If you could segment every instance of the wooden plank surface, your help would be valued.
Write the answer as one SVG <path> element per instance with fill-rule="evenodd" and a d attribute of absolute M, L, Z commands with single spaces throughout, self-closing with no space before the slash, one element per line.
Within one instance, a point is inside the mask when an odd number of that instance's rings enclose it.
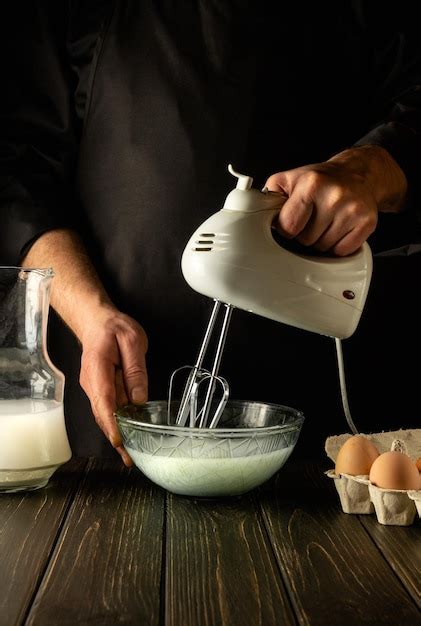
<path fill-rule="evenodd" d="M 58 533 L 70 501 L 86 464 L 85 460 L 76 459 L 68 462 L 53 475 L 48 485 L 43 489 L 27 493 L 1 494 L 0 499 L 0 625 L 11 626 L 21 623 L 46 567 Z"/>
<path fill-rule="evenodd" d="M 245 496 L 239 499 L 213 500 L 197 500 L 170 495 L 168 502 L 167 537 L 166 614 L 165 626 L 286 626 L 296 623 L 270 546 L 252 498 Z"/>
<path fill-rule="evenodd" d="M 160 620 L 160 588 L 164 510 L 165 495 L 162 491 L 153 487 L 136 468 L 129 470 L 113 460 L 91 460 L 84 479 L 78 490 L 47 570 L 29 615 L 27 624 L 47 626 L 89 624 L 104 626 L 122 624 L 157 626 Z"/>
<path fill-rule="evenodd" d="M 0 496 L 0 625 L 9 626 L 26 623 L 33 626 L 144 624 L 151 626 L 286 626 L 298 623 L 313 626 L 416 626 L 421 625 L 420 599 L 421 549 L 420 521 L 408 528 L 379 526 L 374 517 L 342 514 L 336 492 L 320 466 L 300 466 L 297 462 L 287 463 L 277 477 L 255 492 L 237 499 L 205 500 L 173 496 L 154 486 L 136 469 L 128 471 L 119 461 L 73 460 L 56 473 L 48 489 L 23 495 Z"/>
<path fill-rule="evenodd" d="M 287 463 L 274 481 L 261 489 L 260 499 L 269 534 L 289 591 L 300 624 L 315 626 L 359 626 L 366 624 L 377 626 L 414 626 L 421 623 L 418 609 L 388 564 L 385 558 L 372 541 L 357 516 L 344 514 L 340 508 L 334 488 L 318 466 L 311 470 L 300 471 L 299 465 Z"/>
<path fill-rule="evenodd" d="M 418 517 L 413 525 L 407 527 L 391 526 L 385 526 L 378 523 L 375 516 L 360 516 L 360 520 L 373 540 L 385 556 L 387 560 L 410 594 L 413 598 L 417 606 L 421 611 L 421 523 Z M 421 613 L 419 622 L 421 625 Z"/>

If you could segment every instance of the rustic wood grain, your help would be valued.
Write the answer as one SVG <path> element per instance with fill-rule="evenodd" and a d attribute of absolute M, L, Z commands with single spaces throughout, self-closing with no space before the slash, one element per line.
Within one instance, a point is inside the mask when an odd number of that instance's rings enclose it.
<path fill-rule="evenodd" d="M 296 623 L 272 552 L 252 499 L 246 496 L 239 499 L 215 500 L 197 500 L 170 495 L 168 503 L 167 538 L 166 617 L 165 626 L 263 626 L 287 625 Z"/>
<path fill-rule="evenodd" d="M 155 487 L 136 469 L 129 471 L 116 461 L 90 460 L 87 466 L 84 460 L 74 460 L 58 472 L 47 489 L 23 495 L 1 495 L 0 502 L 0 626 L 30 625 L 45 626 L 94 624 L 101 626 L 122 624 L 156 626 L 263 626 L 300 624 L 314 626 L 413 626 L 421 624 L 420 601 L 420 522 L 406 528 L 381 526 L 374 517 L 342 514 L 336 492 L 320 466 L 288 462 L 278 475 L 259 490 L 237 499 L 205 500 L 168 496 L 165 522 L 165 491 Z"/>
<path fill-rule="evenodd" d="M 128 470 L 119 462 L 103 460 L 91 460 L 85 477 L 76 495 L 50 563 L 28 618 L 28 624 L 47 626 L 89 624 L 104 626 L 120 624 L 144 624 L 150 626 L 158 625 L 160 617 L 160 589 L 164 504 L 165 497 L 162 491 L 153 487 L 136 468 Z"/>
<path fill-rule="evenodd" d="M 409 592 L 420 610 L 421 610 L 421 524 L 418 517 L 413 525 L 407 527 L 393 526 L 386 526 L 379 524 L 374 516 L 360 516 L 360 520 L 373 540 L 380 549 L 395 572 Z M 421 624 L 421 614 L 418 622 Z"/>
<path fill-rule="evenodd" d="M 379 550 L 372 541 L 362 526 L 358 516 L 342 513 L 334 488 L 319 467 L 304 471 L 296 464 L 287 464 L 274 480 L 261 489 L 260 501 L 269 533 L 300 624 L 315 626 L 359 626 L 366 624 L 377 626 L 404 626 L 420 624 L 420 613 Z"/>
<path fill-rule="evenodd" d="M 74 490 L 86 464 L 84 460 L 71 460 L 59 469 L 52 477 L 48 485 L 43 489 L 26 493 L 0 494 L 0 625 L 11 626 L 21 623 L 43 574 Z"/>

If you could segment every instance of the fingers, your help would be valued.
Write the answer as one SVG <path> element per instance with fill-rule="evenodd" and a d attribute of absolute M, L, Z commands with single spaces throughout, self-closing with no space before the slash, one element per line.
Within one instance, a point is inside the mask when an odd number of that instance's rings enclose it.
<path fill-rule="evenodd" d="M 125 449 L 122 446 L 117 448 L 117 451 L 120 455 L 122 459 L 125 466 L 129 467 L 133 466 L 133 462 L 131 458 Z"/>
<path fill-rule="evenodd" d="M 111 360 L 105 359 L 100 353 L 94 352 L 84 352 L 82 355 L 80 383 L 90 401 L 92 411 L 98 425 L 114 447 L 118 447 L 122 445 L 121 437 L 117 427 L 114 415 L 116 404 L 115 367 Z"/>
<path fill-rule="evenodd" d="M 117 367 L 115 371 L 115 377 L 116 399 L 116 403 L 117 407 L 123 406 L 128 404 L 129 400 L 126 391 L 123 377 L 123 373 L 120 367 Z"/>
<path fill-rule="evenodd" d="M 346 176 L 343 171 L 336 167 L 319 164 L 276 174 L 270 177 L 266 184 L 269 190 L 286 192 L 289 197 L 280 210 L 275 226 L 286 238 L 295 238 L 305 246 L 311 246 L 323 252 L 331 251 L 336 255 L 345 256 L 356 251 L 376 228 L 378 216 L 377 206 L 369 189 L 353 176 Z"/>
<path fill-rule="evenodd" d="M 147 398 L 147 375 L 145 357 L 148 342 L 146 334 L 141 326 L 132 318 L 113 309 L 110 315 L 108 308 L 106 314 L 102 319 L 102 323 L 87 330 L 84 335 L 80 377 L 80 384 L 90 400 L 92 411 L 98 425 L 120 455 L 125 465 L 129 466 L 133 464 L 130 456 L 124 448 L 114 415 L 116 408 L 128 404 L 129 398 L 136 402 L 145 402 Z"/>
<path fill-rule="evenodd" d="M 148 381 L 145 355 L 146 351 L 144 337 L 135 331 L 117 335 L 117 340 L 120 352 L 125 389 L 130 400 L 136 404 L 141 404 L 146 402 L 148 397 Z"/>
<path fill-rule="evenodd" d="M 80 382 L 91 403 L 91 408 L 97 423 L 112 445 L 120 455 L 124 464 L 128 467 L 132 466 L 133 462 L 129 455 L 122 445 L 122 440 L 116 424 L 114 413 L 116 405 L 120 406 L 128 403 L 128 399 L 125 391 L 122 372 L 120 368 L 116 369 L 113 363 L 104 359 L 100 353 L 87 353 L 82 356 L 82 362 Z"/>
<path fill-rule="evenodd" d="M 285 203 L 279 212 L 276 226 L 283 236 L 290 238 L 299 237 L 305 230 L 311 221 L 314 209 L 314 205 L 312 199 L 304 196 L 298 192 L 294 192 L 291 196 Z M 304 241 L 300 241 L 305 245 L 310 245 Z M 313 226 L 312 231 L 316 231 Z M 307 232 L 310 236 L 310 231 Z"/>
<path fill-rule="evenodd" d="M 294 170 L 287 172 L 281 172 L 270 177 L 266 183 L 266 187 L 271 191 L 283 192 L 287 194 L 288 198 L 281 208 L 275 225 L 284 237 L 289 238 L 294 238 L 302 234 L 306 227 L 312 222 L 312 231 L 322 233 L 321 226 L 317 229 L 319 219 L 315 220 L 314 215 L 316 216 L 313 190 L 310 177 L 304 173 L 300 173 L 300 170 Z M 317 240 L 315 233 L 311 238 Z M 304 245 L 313 245 L 307 244 L 303 241 Z"/>
<path fill-rule="evenodd" d="M 311 218 L 296 238 L 304 245 L 311 246 L 322 252 L 332 251 L 336 255 L 345 256 L 357 251 L 375 229 L 377 222 L 377 211 L 369 208 L 366 203 L 345 197 L 334 203 L 324 202 L 325 210 L 314 211 Z"/>
<path fill-rule="evenodd" d="M 116 406 L 116 401 L 118 397 L 117 404 L 127 404 L 127 397 L 125 393 L 121 370 L 115 370 L 113 362 L 104 362 L 100 354 L 95 355 L 91 353 L 82 356 L 82 363 L 80 379 L 80 383 L 90 401 L 92 411 L 96 422 L 112 445 L 120 455 L 124 464 L 130 468 L 133 464 L 132 460 L 122 445 L 122 440 L 115 421 L 114 413 Z"/>
<path fill-rule="evenodd" d="M 351 254 L 357 251 L 361 247 L 368 237 L 373 231 L 368 232 L 363 230 L 358 230 L 354 229 L 339 240 L 332 246 L 327 249 L 332 249 L 333 253 L 338 256 L 346 256 Z"/>
<path fill-rule="evenodd" d="M 117 367 L 115 371 L 115 378 L 116 400 L 117 407 L 124 406 L 129 402 L 126 392 L 123 378 L 123 374 L 121 368 Z M 116 449 L 120 455 L 122 459 L 125 466 L 130 467 L 133 465 L 133 461 L 123 446 L 118 446 Z"/>

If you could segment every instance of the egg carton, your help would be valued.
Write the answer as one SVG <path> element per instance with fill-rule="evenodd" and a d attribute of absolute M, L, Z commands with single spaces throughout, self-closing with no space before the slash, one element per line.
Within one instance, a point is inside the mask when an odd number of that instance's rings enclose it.
<path fill-rule="evenodd" d="M 421 490 L 394 490 L 380 488 L 370 482 L 368 475 L 355 476 L 347 474 L 336 474 L 334 470 L 330 470 L 324 473 L 333 480 L 338 494 L 343 512 L 353 514 L 376 514 L 377 520 L 380 524 L 389 525 L 407 526 L 413 524 L 417 515 L 421 519 Z M 376 446 L 380 454 L 390 450 L 395 441 L 403 442 L 404 451 L 409 455 L 414 462 L 421 457 L 421 429 L 401 429 L 396 431 L 388 431 L 379 433 L 365 434 L 361 433 Z M 328 437 L 325 443 L 325 450 L 328 457 L 335 463 L 339 451 L 342 446 L 352 435 L 347 433 Z"/>

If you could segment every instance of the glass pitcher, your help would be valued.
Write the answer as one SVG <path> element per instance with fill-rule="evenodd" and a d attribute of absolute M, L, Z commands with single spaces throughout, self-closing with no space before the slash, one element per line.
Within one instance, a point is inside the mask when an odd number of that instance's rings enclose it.
<path fill-rule="evenodd" d="M 52 363 L 47 352 L 47 330 L 50 296 L 50 286 L 54 275 L 52 269 L 30 269 L 2 266 L 0 270 L 0 492 L 8 492 L 37 489 L 45 486 L 56 469 L 71 458 L 71 453 L 64 420 L 63 400 L 65 377 Z"/>

